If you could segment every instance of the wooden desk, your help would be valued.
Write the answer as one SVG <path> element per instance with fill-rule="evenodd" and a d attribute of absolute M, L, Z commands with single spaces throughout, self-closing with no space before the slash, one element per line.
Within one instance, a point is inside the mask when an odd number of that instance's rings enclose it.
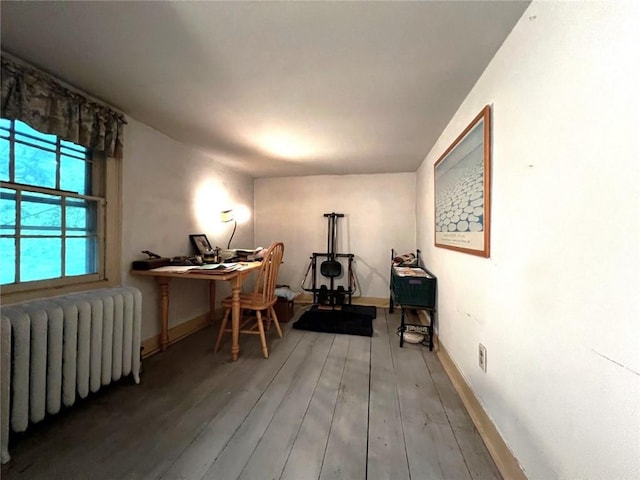
<path fill-rule="evenodd" d="M 231 284 L 232 294 L 232 360 L 236 362 L 239 352 L 240 297 L 240 291 L 245 278 L 253 271 L 260 267 L 261 262 L 248 262 L 242 264 L 241 268 L 232 272 L 215 274 L 209 273 L 189 272 L 181 273 L 150 270 L 146 271 L 136 270 L 129 272 L 133 275 L 148 276 L 154 277 L 159 287 L 159 302 L 161 334 L 160 339 L 161 351 L 166 351 L 168 344 L 169 287 L 169 283 L 172 278 L 184 279 L 205 280 L 209 281 L 209 309 L 210 321 L 214 322 L 215 300 L 215 282 L 220 281 L 227 281 Z"/>

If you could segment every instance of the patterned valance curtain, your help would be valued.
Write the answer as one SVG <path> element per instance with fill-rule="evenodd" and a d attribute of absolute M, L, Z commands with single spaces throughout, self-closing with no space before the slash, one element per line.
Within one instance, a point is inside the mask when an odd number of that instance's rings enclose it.
<path fill-rule="evenodd" d="M 1 60 L 1 114 L 3 118 L 23 121 L 41 133 L 54 134 L 65 140 L 102 152 L 109 157 L 122 158 L 125 120 L 123 115 L 105 106 L 90 100 L 82 95 L 67 88 L 53 78 L 44 73 L 8 58 L 3 52 Z"/>

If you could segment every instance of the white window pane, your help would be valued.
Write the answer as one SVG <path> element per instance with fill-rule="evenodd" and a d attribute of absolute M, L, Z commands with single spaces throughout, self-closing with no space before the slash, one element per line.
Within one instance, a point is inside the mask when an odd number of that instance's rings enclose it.
<path fill-rule="evenodd" d="M 15 129 L 16 133 L 28 135 L 42 140 L 51 143 L 55 144 L 56 140 L 56 136 L 52 134 L 45 134 L 38 131 L 32 128 L 25 123 L 17 120 L 15 122 Z"/>
<path fill-rule="evenodd" d="M 76 145 L 69 142 L 61 141 L 61 154 L 73 157 L 82 159 L 87 158 L 88 149 L 79 145 Z"/>
<path fill-rule="evenodd" d="M 57 146 L 55 142 L 53 143 L 47 141 L 43 141 L 39 139 L 22 135 L 16 134 L 15 139 L 16 144 L 24 145 L 41 149 L 47 152 L 56 152 Z"/>
<path fill-rule="evenodd" d="M 16 279 L 15 277 L 16 257 L 15 238 L 0 238 L 0 284 L 6 284 L 15 283 Z"/>
<path fill-rule="evenodd" d="M 14 145 L 15 153 L 15 182 L 30 185 L 51 188 L 56 188 L 56 173 L 57 165 L 55 152 L 47 152 L 37 148 L 17 143 Z"/>
<path fill-rule="evenodd" d="M 91 195 L 90 187 L 91 183 L 90 178 L 90 166 L 86 161 L 66 156 L 61 156 L 60 161 L 60 189 L 86 195 Z"/>
<path fill-rule="evenodd" d="M 56 278 L 62 276 L 61 267 L 61 260 L 62 256 L 61 247 L 62 243 L 60 238 L 21 238 L 20 265 L 20 281 L 31 281 Z"/>
<path fill-rule="evenodd" d="M 10 141 L 4 138 L 0 138 L 0 181 L 10 181 L 9 175 L 10 153 Z"/>
<path fill-rule="evenodd" d="M 98 272 L 97 265 L 97 260 L 96 249 L 97 241 L 94 236 L 89 238 L 70 238 L 66 239 L 66 253 L 65 272 L 67 276 L 80 275 L 94 273 Z"/>
<path fill-rule="evenodd" d="M 58 236 L 62 234 L 61 227 L 61 197 L 57 196 L 30 192 L 31 193 L 24 192 L 22 196 L 21 207 L 21 235 L 56 235 Z"/>
<path fill-rule="evenodd" d="M 71 236 L 89 236 L 97 234 L 97 202 L 88 200 L 68 198 L 66 204 L 66 235 Z"/>
<path fill-rule="evenodd" d="M 16 192 L 14 189 L 2 188 L 0 191 L 0 235 L 15 235 L 16 228 Z"/>

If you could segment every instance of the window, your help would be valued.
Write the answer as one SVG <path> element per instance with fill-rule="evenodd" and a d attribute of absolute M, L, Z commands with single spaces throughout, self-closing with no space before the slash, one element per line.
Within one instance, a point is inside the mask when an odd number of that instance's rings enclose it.
<path fill-rule="evenodd" d="M 40 133 L 21 121 L 0 119 L 0 253 L 0 284 L 4 293 L 21 292 L 85 284 L 105 280 L 108 276 L 106 252 L 107 239 L 112 244 L 114 235 L 106 235 L 108 221 L 116 212 L 107 211 L 107 189 L 110 171 L 103 155 L 93 153 L 86 148 L 60 139 L 56 135 Z"/>

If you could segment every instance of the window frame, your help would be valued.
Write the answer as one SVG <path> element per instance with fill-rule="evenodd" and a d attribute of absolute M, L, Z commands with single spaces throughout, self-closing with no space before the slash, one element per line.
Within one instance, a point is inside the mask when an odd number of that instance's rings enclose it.
<path fill-rule="evenodd" d="M 8 284 L 0 286 L 0 303 L 6 304 L 88 290 L 115 286 L 121 284 L 121 261 L 122 173 L 122 160 L 114 157 L 106 157 L 103 153 L 92 151 L 92 162 L 100 167 L 93 167 L 92 183 L 102 191 L 97 195 L 73 195 L 73 197 L 98 200 L 97 225 L 97 252 L 99 256 L 98 273 Z M 32 191 L 60 195 L 66 191 L 2 181 L 2 187 L 14 188 L 18 186 Z M 9 139 L 13 150 L 14 134 Z M 15 265 L 19 267 L 19 261 Z"/>

